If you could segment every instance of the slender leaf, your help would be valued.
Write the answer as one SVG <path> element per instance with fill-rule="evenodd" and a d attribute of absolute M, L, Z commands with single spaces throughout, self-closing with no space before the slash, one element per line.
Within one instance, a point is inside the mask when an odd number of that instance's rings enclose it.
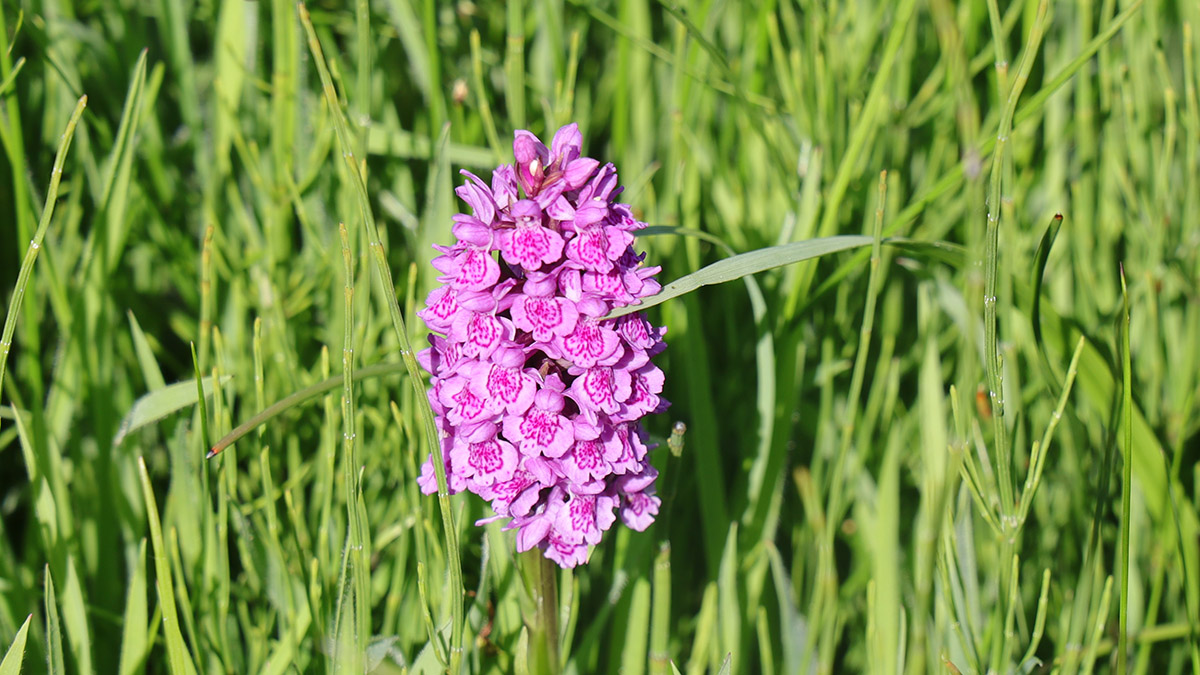
<path fill-rule="evenodd" d="M 19 675 L 24 656 L 25 647 L 29 626 L 32 619 L 32 615 L 28 615 L 22 624 L 13 641 L 6 652 L 4 657 L 0 662 L 0 675 Z"/>
<path fill-rule="evenodd" d="M 131 433 L 145 426 L 159 421 L 171 414 L 198 403 L 199 395 L 196 379 L 174 383 L 146 394 L 137 400 L 124 417 L 113 441 L 113 445 L 118 445 Z M 203 378 L 200 384 L 206 398 L 212 396 L 212 376 Z M 231 378 L 231 374 L 220 377 L 220 383 L 225 385 Z"/>

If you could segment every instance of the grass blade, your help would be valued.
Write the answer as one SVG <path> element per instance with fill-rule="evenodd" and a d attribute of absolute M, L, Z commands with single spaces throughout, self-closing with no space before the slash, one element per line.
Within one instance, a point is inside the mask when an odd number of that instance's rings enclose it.
<path fill-rule="evenodd" d="M 271 419 L 287 411 L 300 406 L 334 389 L 343 384 L 343 377 L 339 375 L 324 380 L 294 393 L 267 407 L 214 443 L 206 458 L 214 457 L 244 436 Z M 406 369 L 406 364 L 386 363 L 367 367 L 353 372 L 353 378 L 356 382 L 376 377 L 401 373 Z"/>
<path fill-rule="evenodd" d="M 1052 385 L 1055 395 L 1061 388 L 1061 379 L 1054 370 L 1046 351 L 1042 332 L 1041 317 L 1041 298 L 1045 269 L 1050 253 L 1063 223 L 1063 214 L 1056 214 L 1047 227 L 1039 243 L 1035 256 L 1032 274 L 1031 286 L 1033 292 L 1030 316 L 1035 343 L 1037 344 L 1043 373 L 1047 381 Z"/>
<path fill-rule="evenodd" d="M 168 671 L 173 675 L 196 675 L 196 670 L 183 639 L 174 593 L 175 587 L 171 565 L 171 556 L 165 545 L 158 510 L 144 458 L 138 457 L 138 469 L 149 526 L 154 557 L 157 589 L 164 633 Z"/>
<path fill-rule="evenodd" d="M 45 574 L 44 585 L 44 600 L 46 616 L 47 668 L 50 675 L 60 675 L 66 672 L 62 644 L 62 633 L 55 590 L 50 566 L 46 565 L 44 569 Z"/>
<path fill-rule="evenodd" d="M 305 5 L 300 2 L 298 10 L 323 87 L 324 96 L 331 112 L 340 147 L 346 160 L 346 168 L 352 182 L 369 245 L 376 259 L 375 271 L 383 291 L 395 334 L 413 387 L 433 461 L 438 487 L 438 500 L 442 518 L 450 582 L 451 644 L 450 673 L 455 675 L 459 672 L 463 649 L 463 602 L 464 590 L 458 540 L 458 532 L 449 500 L 449 491 L 438 433 L 431 408 L 427 401 L 422 377 L 400 311 L 386 253 L 371 208 L 364 177 L 354 156 L 353 145 L 323 53 Z"/>
<path fill-rule="evenodd" d="M 610 313 L 606 318 L 613 318 L 645 309 L 686 294 L 704 286 L 717 284 L 741 278 L 747 275 L 819 257 L 825 255 L 869 245 L 874 241 L 872 237 L 860 235 L 839 235 L 759 249 L 723 259 L 665 285 L 657 295 L 642 299 L 641 304 L 619 308 Z"/>
<path fill-rule="evenodd" d="M 80 580 L 73 557 L 68 555 L 66 559 L 66 577 L 63 590 L 63 622 L 65 626 L 68 640 L 78 672 L 82 674 L 89 674 L 93 672 L 90 635 L 83 591 Z"/>
<path fill-rule="evenodd" d="M 203 389 L 205 399 L 212 395 L 213 377 L 209 376 L 202 378 L 199 388 L 195 379 L 179 382 L 147 393 L 137 400 L 123 419 L 116 435 L 113 440 L 113 445 L 118 445 L 131 433 L 145 426 L 159 421 L 171 414 L 197 403 L 200 397 L 199 389 Z M 231 379 L 231 375 L 221 376 L 220 384 L 224 384 Z"/>
<path fill-rule="evenodd" d="M 32 619 L 32 615 L 29 615 L 24 622 L 18 631 L 12 643 L 5 654 L 3 660 L 0 660 L 0 675 L 20 675 L 29 625 Z"/>
<path fill-rule="evenodd" d="M 143 672 L 148 650 L 148 618 L 146 588 L 146 541 L 143 537 L 139 544 L 137 555 L 129 583 L 125 611 L 122 622 L 123 626 L 120 659 L 118 671 L 119 675 L 132 675 Z"/>
<path fill-rule="evenodd" d="M 14 292 L 10 301 L 0 342 L 0 394 L 2 394 L 8 356 L 10 352 L 17 319 L 32 272 L 51 220 L 56 202 L 65 159 L 78 122 L 87 103 L 87 97 L 83 96 L 79 100 L 62 136 L 52 171 L 45 204 L 40 222 L 27 250 L 19 271 Z"/>
<path fill-rule="evenodd" d="M 1116 666 L 1118 675 L 1125 675 L 1127 667 L 1127 643 L 1129 598 L 1131 503 L 1133 456 L 1132 449 L 1133 438 L 1132 427 L 1132 389 L 1130 339 L 1130 309 L 1123 265 L 1120 272 L 1123 306 L 1120 335 L 1120 349 L 1122 365 L 1122 424 L 1125 450 L 1123 465 L 1119 554 L 1120 558 L 1119 626 L 1117 635 L 1118 653 Z"/>
<path fill-rule="evenodd" d="M 127 315 L 129 322 L 134 346 L 148 390 L 152 392 L 162 389 L 166 386 L 161 370 L 148 340 L 132 311 L 128 311 Z"/>

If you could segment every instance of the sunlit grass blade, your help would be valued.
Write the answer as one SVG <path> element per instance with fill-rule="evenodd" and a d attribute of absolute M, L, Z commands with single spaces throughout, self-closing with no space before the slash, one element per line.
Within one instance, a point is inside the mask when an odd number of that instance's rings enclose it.
<path fill-rule="evenodd" d="M 422 418 L 437 480 L 439 508 L 441 512 L 450 586 L 451 642 L 450 670 L 452 675 L 459 673 L 462 655 L 463 615 L 463 587 L 457 528 L 450 503 L 440 440 L 431 409 L 425 396 L 423 381 L 400 311 L 386 253 L 375 222 L 363 174 L 353 152 L 353 145 L 325 59 L 307 10 L 302 2 L 299 6 L 300 18 L 308 37 L 309 46 L 323 86 L 324 95 L 346 163 L 345 169 L 350 178 L 370 248 L 375 258 L 374 268 L 381 286 L 397 340 L 416 396 L 418 412 Z"/>
<path fill-rule="evenodd" d="M 76 672 L 87 674 L 94 672 L 92 657 L 92 648 L 90 632 L 82 586 L 73 556 L 68 555 L 66 559 L 66 577 L 63 588 L 62 601 L 63 623 L 65 627 L 69 645 L 76 665 Z"/>
<path fill-rule="evenodd" d="M 146 394 L 137 400 L 122 420 L 117 434 L 113 441 L 113 445 L 118 445 L 130 434 L 147 425 L 157 422 L 178 411 L 196 404 L 200 399 L 200 389 L 206 398 L 212 395 L 213 377 L 203 377 L 198 387 L 196 380 L 189 380 L 172 384 Z M 234 376 L 226 375 L 221 377 L 221 385 L 226 383 Z"/>
<path fill-rule="evenodd" d="M 66 673 L 62 642 L 62 631 L 57 604 L 57 599 L 50 566 L 46 565 L 44 569 L 44 606 L 46 618 L 46 633 L 47 669 L 51 675 L 61 675 Z"/>
<path fill-rule="evenodd" d="M 0 675 L 20 675 L 24 655 L 29 626 L 33 615 L 28 615 L 22 624 L 13 641 L 7 650 L 4 657 L 0 662 Z"/>
<path fill-rule="evenodd" d="M 106 222 L 104 232 L 107 242 L 103 250 L 107 252 L 107 258 L 100 261 L 106 274 L 116 263 L 131 224 L 126 216 L 130 195 L 131 175 L 141 117 L 144 107 L 148 49 L 143 48 L 138 59 L 126 97 L 114 144 L 105 165 L 99 208 Z"/>
<path fill-rule="evenodd" d="M 646 672 L 649 635 L 643 629 L 650 621 L 651 585 L 647 578 L 641 577 L 633 581 L 631 592 L 631 607 L 628 615 L 630 619 L 625 624 L 625 632 L 622 640 L 621 655 L 621 672 L 633 675 L 642 675 Z"/>
<path fill-rule="evenodd" d="M 67 124 L 61 140 L 52 171 L 44 208 L 38 227 L 27 249 L 19 270 L 14 291 L 9 303 L 2 334 L 0 334 L 0 394 L 2 394 L 8 356 L 10 352 L 17 319 L 36 260 L 50 224 L 56 203 L 65 160 L 78 122 L 87 103 L 87 97 L 83 96 L 78 102 Z"/>
<path fill-rule="evenodd" d="M 329 378 L 289 395 L 267 407 L 238 426 L 216 442 L 209 451 L 207 457 L 212 458 L 252 431 L 278 415 L 306 404 L 310 401 L 343 385 L 343 377 L 339 375 Z M 402 373 L 406 371 L 405 363 L 383 363 L 359 369 L 353 373 L 353 378 L 356 382 L 372 378 Z"/>
<path fill-rule="evenodd" d="M 127 313 L 134 346 L 148 390 L 152 392 L 162 389 L 166 386 L 161 369 L 154 355 L 153 350 L 146 336 L 132 311 Z"/>
<path fill-rule="evenodd" d="M 654 567 L 652 613 L 649 652 L 649 675 L 666 675 L 670 660 L 669 643 L 671 632 L 670 618 L 671 596 L 671 568 L 669 544 L 664 544 L 660 548 Z"/>
<path fill-rule="evenodd" d="M 13 65 L 7 76 L 3 81 L 0 81 L 0 96 L 4 95 L 13 86 L 20 71 L 24 66 L 26 62 L 26 58 L 19 58 Z"/>
<path fill-rule="evenodd" d="M 609 313 L 608 318 L 613 318 L 645 309 L 686 294 L 704 286 L 718 284 L 741 278 L 748 275 L 842 251 L 869 245 L 873 241 L 872 237 L 859 235 L 838 235 L 829 237 L 798 242 L 755 250 L 726 258 L 664 285 L 659 294 L 643 299 L 641 304 L 617 309 Z"/>
<path fill-rule="evenodd" d="M 118 670 L 121 675 L 131 675 L 142 672 L 146 660 L 148 647 L 148 620 L 146 582 L 146 540 L 142 539 L 139 544 L 127 592 L 126 607 L 122 622 L 122 636 L 120 660 Z"/>
<path fill-rule="evenodd" d="M 174 574 L 171 568 L 171 556 L 165 544 L 153 489 L 144 459 L 138 458 L 138 469 L 150 532 L 155 565 L 155 584 L 158 592 L 159 604 L 162 618 L 168 669 L 172 675 L 196 675 L 196 670 L 183 639 L 178 614 L 176 610 Z"/>
<path fill-rule="evenodd" d="M 1123 311 L 1120 323 L 1120 350 L 1122 366 L 1122 430 L 1125 450 L 1123 465 L 1119 554 L 1120 587 L 1119 596 L 1119 623 L 1117 639 L 1118 650 L 1116 667 L 1118 675 L 1124 675 L 1127 668 L 1127 643 L 1129 599 L 1131 504 L 1133 456 L 1132 449 L 1133 438 L 1132 427 L 1132 372 L 1130 349 L 1130 307 L 1123 266 L 1120 273 L 1123 304 Z"/>
<path fill-rule="evenodd" d="M 1032 295 L 1032 305 L 1030 311 L 1030 318 L 1035 342 L 1038 347 L 1041 365 L 1047 381 L 1051 383 L 1052 389 L 1055 393 L 1061 388 L 1059 384 L 1060 380 L 1055 372 L 1047 354 L 1042 334 L 1041 313 L 1041 298 L 1046 264 L 1063 222 L 1062 214 L 1056 214 L 1047 227 L 1039 243 L 1035 256 L 1031 279 Z"/>

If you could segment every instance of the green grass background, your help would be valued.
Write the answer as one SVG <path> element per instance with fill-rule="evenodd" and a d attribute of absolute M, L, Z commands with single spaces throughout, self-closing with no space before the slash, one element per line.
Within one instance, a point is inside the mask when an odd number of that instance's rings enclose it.
<path fill-rule="evenodd" d="M 316 56 L 296 5 L 286 0 L 0 0 L 0 298 L 7 308 L 0 413 L 0 654 L 0 673 L 177 673 L 438 672 L 451 652 L 468 672 L 672 673 L 1200 672 L 1197 390 L 1200 386 L 1200 105 L 1197 100 L 1200 4 L 1183 0 L 717 2 L 360 0 L 309 6 Z M 578 121 L 589 155 L 616 163 L 635 211 L 657 229 L 638 242 L 668 282 L 727 256 L 836 234 L 863 234 L 941 244 L 865 246 L 688 293 L 647 312 L 670 331 L 662 365 L 671 411 L 649 422 L 664 508 L 648 532 L 611 531 L 586 566 L 558 577 L 561 665 L 528 658 L 535 603 L 520 574 L 510 532 L 472 525 L 486 507 L 468 494 L 440 501 L 419 495 L 414 479 L 429 448 L 419 398 L 403 364 L 404 343 L 425 344 L 414 310 L 436 283 L 430 244 L 448 242 L 460 167 L 484 174 L 509 155 L 514 128 L 542 134 Z M 311 392 L 207 462 L 206 449 L 270 404 L 302 390 Z M 70 116 L 88 96 L 58 174 L 53 164 Z M 675 420 L 688 425 L 678 459 L 666 447 Z"/>

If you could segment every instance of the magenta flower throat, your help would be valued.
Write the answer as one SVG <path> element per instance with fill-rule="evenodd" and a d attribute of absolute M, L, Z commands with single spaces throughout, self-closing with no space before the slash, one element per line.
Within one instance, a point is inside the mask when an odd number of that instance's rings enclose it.
<path fill-rule="evenodd" d="M 661 290 L 654 278 L 660 267 L 644 267 L 634 248 L 634 232 L 644 227 L 625 205 L 614 201 L 621 191 L 614 166 L 580 156 L 582 137 L 575 123 L 557 130 L 549 149 L 529 131 L 516 131 L 513 147 L 516 163 L 495 169 L 490 186 L 466 170 L 467 182 L 455 191 L 473 210 L 453 217 L 456 242 L 433 260 L 443 285 L 430 294 L 420 315 L 433 333 L 417 359 L 432 375 L 429 399 L 437 418 L 450 493 L 467 490 L 490 502 L 495 515 L 481 522 L 509 518 L 506 529 L 517 529 L 517 551 L 536 548 L 565 568 L 587 562 L 589 551 L 618 518 L 640 532 L 652 522 L 661 504 L 653 489 L 657 471 L 648 463 L 646 436 L 639 419 L 670 405 L 660 396 L 665 376 L 649 359 L 664 349 L 665 328 L 653 328 L 639 312 L 603 320 L 611 310 L 633 304 Z M 418 484 L 427 495 L 437 491 L 431 457 L 424 463 Z"/>

